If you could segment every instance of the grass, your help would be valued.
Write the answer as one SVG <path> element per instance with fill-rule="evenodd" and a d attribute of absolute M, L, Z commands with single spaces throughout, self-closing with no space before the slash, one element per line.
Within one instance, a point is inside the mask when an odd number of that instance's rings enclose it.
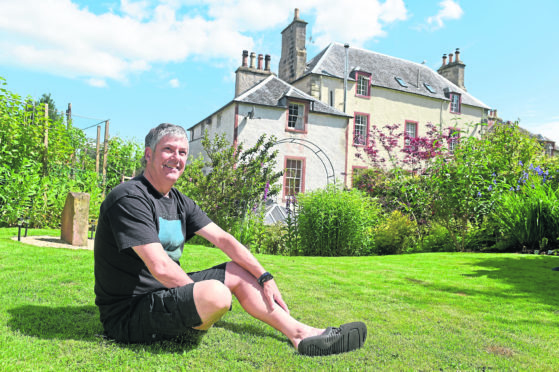
<path fill-rule="evenodd" d="M 274 274 L 293 315 L 307 324 L 324 327 L 361 319 L 368 325 L 368 338 L 364 348 L 354 352 L 335 356 L 311 358 L 298 355 L 283 335 L 249 316 L 235 303 L 232 311 L 203 336 L 195 340 L 187 338 L 148 345 L 121 345 L 98 336 L 102 331 L 94 301 L 93 251 L 35 247 L 8 239 L 17 234 L 17 229 L 0 229 L 0 371 L 39 370 L 226 370 L 231 371 L 262 370 L 445 370 L 537 370 L 546 371 L 559 370 L 559 296 L 559 273 L 550 269 L 559 266 L 559 257 L 507 254 L 445 253 L 353 258 L 285 257 L 258 255 L 259 260 Z M 191 271 L 224 261 L 225 257 L 219 250 L 197 246 L 186 246 L 183 264 Z M 38 230 L 30 233 L 59 235 L 57 230 Z"/>

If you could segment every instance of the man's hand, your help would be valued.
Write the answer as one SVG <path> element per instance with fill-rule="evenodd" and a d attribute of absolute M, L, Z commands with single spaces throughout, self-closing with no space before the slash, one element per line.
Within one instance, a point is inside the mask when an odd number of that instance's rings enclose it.
<path fill-rule="evenodd" d="M 289 314 L 289 310 L 286 304 L 283 300 L 280 292 L 274 280 L 273 279 L 263 283 L 263 287 L 264 299 L 270 311 L 273 311 L 274 303 L 278 305 Z"/>

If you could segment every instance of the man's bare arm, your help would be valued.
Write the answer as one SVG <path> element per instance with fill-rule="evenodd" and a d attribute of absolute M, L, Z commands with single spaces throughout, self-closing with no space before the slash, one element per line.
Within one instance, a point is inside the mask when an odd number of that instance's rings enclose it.
<path fill-rule="evenodd" d="M 164 250 L 160 243 L 149 243 L 149 244 L 133 247 L 134 250 L 146 265 L 152 275 L 167 288 L 172 288 L 182 286 L 193 282 L 191 278 L 184 272 L 179 265 L 172 260 Z"/>
<path fill-rule="evenodd" d="M 256 278 L 258 278 L 266 271 L 263 267 L 249 250 L 231 235 L 212 222 L 195 233 L 201 236 L 212 243 L 226 254 L 236 263 L 242 267 Z M 271 280 L 264 283 L 263 287 L 264 297 L 270 309 L 272 309 L 275 302 L 289 314 L 289 309 L 283 300 L 280 292 L 274 280 Z"/>

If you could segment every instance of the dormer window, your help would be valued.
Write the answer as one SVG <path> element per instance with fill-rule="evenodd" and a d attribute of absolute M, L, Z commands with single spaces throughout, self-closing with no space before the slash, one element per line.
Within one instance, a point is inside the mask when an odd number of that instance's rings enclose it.
<path fill-rule="evenodd" d="M 307 109 L 308 105 L 304 103 L 295 101 L 289 101 L 288 104 L 287 120 L 287 124 L 286 131 L 306 132 L 307 114 Z"/>
<path fill-rule="evenodd" d="M 400 86 L 405 87 L 407 88 L 407 84 L 399 77 L 395 77 L 395 79 L 398 83 Z"/>
<path fill-rule="evenodd" d="M 461 113 L 461 95 L 456 93 L 450 93 L 450 112 L 453 113 Z"/>
<path fill-rule="evenodd" d="M 356 88 L 356 94 L 357 96 L 366 97 L 370 97 L 370 89 L 371 75 L 367 73 L 363 72 L 357 72 L 356 81 L 357 79 Z"/>

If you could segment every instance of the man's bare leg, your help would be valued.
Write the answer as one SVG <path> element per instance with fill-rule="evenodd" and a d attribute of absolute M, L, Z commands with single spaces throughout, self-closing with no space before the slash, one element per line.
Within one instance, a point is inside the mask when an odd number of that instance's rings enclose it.
<path fill-rule="evenodd" d="M 201 281 L 194 284 L 193 295 L 197 311 L 202 321 L 201 325 L 193 328 L 199 330 L 207 330 L 225 314 L 230 309 L 232 298 L 231 292 L 224 284 L 217 280 L 207 280 L 205 281 Z M 206 295 L 208 294 L 213 294 L 210 296 Z"/>
<path fill-rule="evenodd" d="M 229 262 L 226 269 L 225 284 L 231 291 L 239 301 L 242 307 L 252 316 L 268 324 L 284 334 L 292 342 L 293 346 L 297 349 L 299 343 L 303 338 L 314 336 L 321 334 L 324 330 L 311 327 L 298 321 L 292 317 L 283 309 L 275 303 L 273 309 L 269 309 L 263 297 L 262 289 L 255 278 L 240 266 L 233 262 Z"/>

